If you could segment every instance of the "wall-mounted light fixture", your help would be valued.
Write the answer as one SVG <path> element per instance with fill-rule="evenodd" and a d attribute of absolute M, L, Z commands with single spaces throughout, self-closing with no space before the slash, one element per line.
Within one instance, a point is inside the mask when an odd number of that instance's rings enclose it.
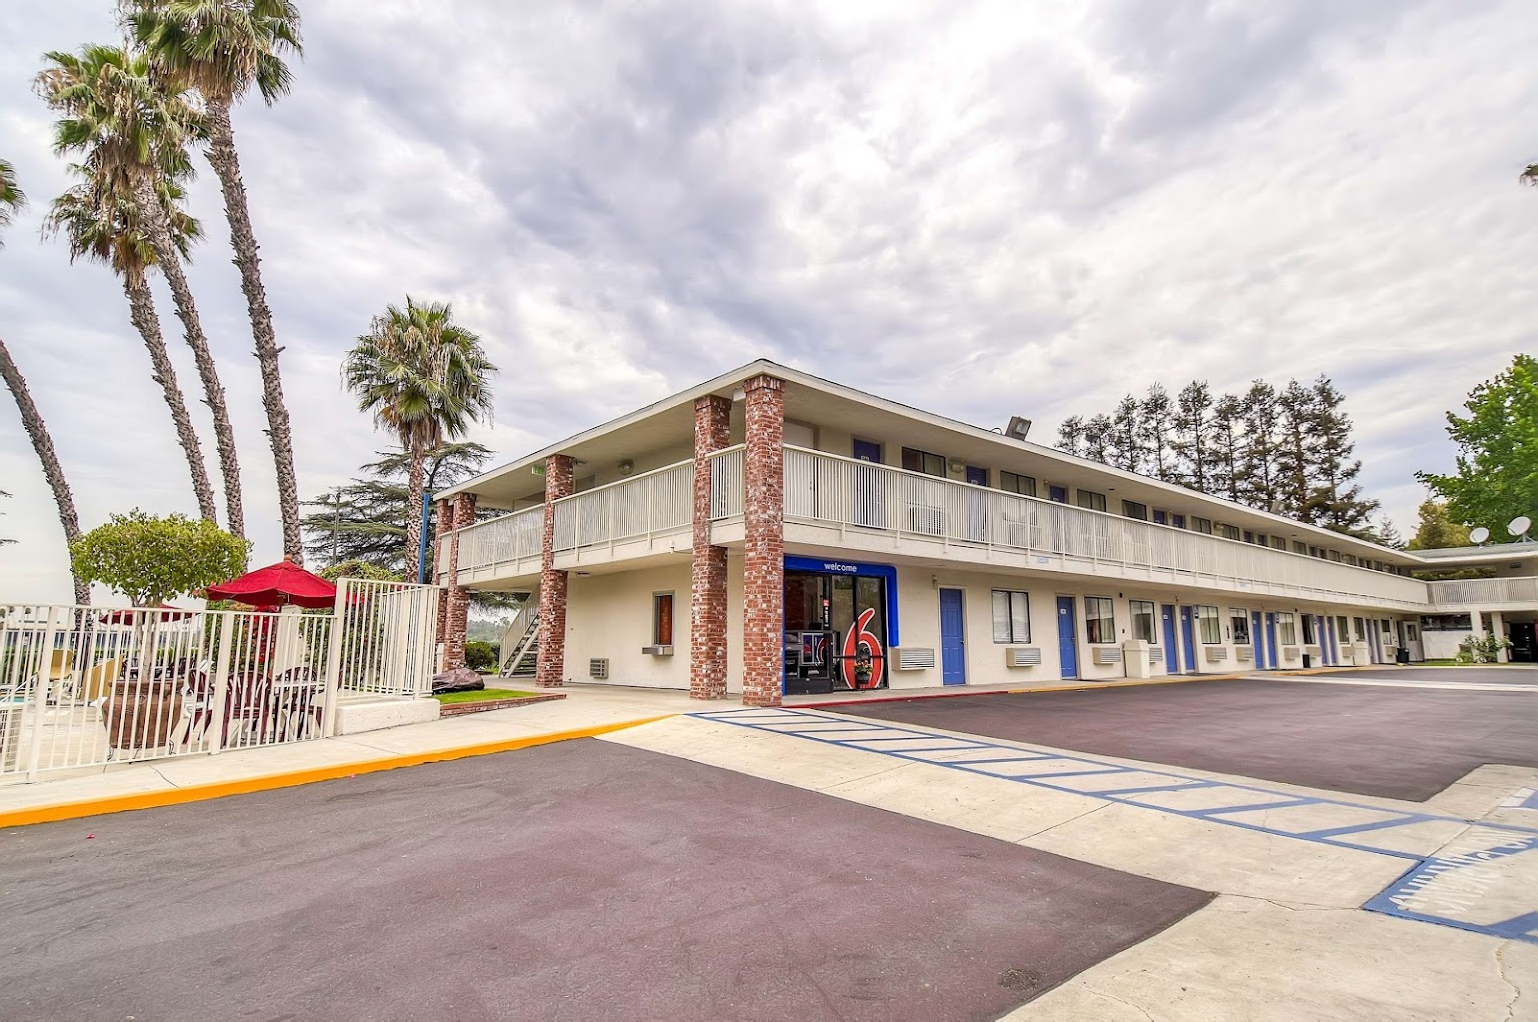
<path fill-rule="evenodd" d="M 619 475 L 623 477 L 628 477 L 633 473 L 635 466 L 633 460 L 629 459 L 625 459 L 618 463 L 617 468 Z"/>
<path fill-rule="evenodd" d="M 966 466 L 965 462 L 959 459 L 951 459 L 948 464 L 950 472 L 959 474 L 964 470 Z"/>

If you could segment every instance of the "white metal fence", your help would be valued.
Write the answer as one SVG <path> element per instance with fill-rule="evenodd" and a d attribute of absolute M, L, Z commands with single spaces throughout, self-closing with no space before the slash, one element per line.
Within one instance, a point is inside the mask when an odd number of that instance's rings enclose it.
<path fill-rule="evenodd" d="M 787 446 L 785 453 L 785 519 L 884 531 L 981 548 L 995 547 L 1142 569 L 1160 569 L 1225 583 L 1243 583 L 1335 597 L 1346 596 L 1421 607 L 1427 603 L 1426 584 L 1417 580 L 1015 494 Z"/>
<path fill-rule="evenodd" d="M 566 551 L 642 538 L 690 527 L 692 522 L 693 459 L 570 496 L 554 503 L 554 551 Z"/>
<path fill-rule="evenodd" d="M 348 693 L 411 696 L 429 693 L 434 650 L 438 587 L 346 580 L 340 584 L 337 611 L 174 610 L 53 606 L 0 605 L 0 779 L 33 778 L 44 772 L 308 740 L 329 735 L 338 699 Z"/>
<path fill-rule="evenodd" d="M 741 516 L 744 512 L 744 496 L 745 488 L 744 467 L 745 445 L 737 445 L 722 450 L 709 456 L 711 479 L 711 508 L 710 517 L 712 521 Z"/>
<path fill-rule="evenodd" d="M 1432 602 L 1438 607 L 1486 607 L 1510 604 L 1538 605 L 1538 577 L 1509 577 L 1505 578 L 1451 580 L 1428 582 Z"/>
<path fill-rule="evenodd" d="M 464 571 L 507 564 L 530 559 L 537 561 L 542 554 L 543 506 L 536 506 L 475 524 L 459 530 L 459 570 Z M 444 541 L 439 544 L 447 551 L 450 543 Z M 440 570 L 448 571 L 447 559 Z"/>

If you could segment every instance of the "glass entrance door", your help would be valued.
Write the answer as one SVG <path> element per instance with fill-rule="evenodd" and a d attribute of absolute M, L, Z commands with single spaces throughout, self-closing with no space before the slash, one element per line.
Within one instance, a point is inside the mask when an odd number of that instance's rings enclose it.
<path fill-rule="evenodd" d="M 785 693 L 807 694 L 846 690 L 884 688 L 887 684 L 886 579 L 878 577 L 787 571 L 785 575 L 784 624 Z"/>

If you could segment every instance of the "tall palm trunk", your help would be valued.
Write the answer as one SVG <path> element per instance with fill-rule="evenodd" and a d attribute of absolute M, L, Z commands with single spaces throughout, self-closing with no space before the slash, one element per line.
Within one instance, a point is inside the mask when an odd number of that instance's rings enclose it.
<path fill-rule="evenodd" d="M 174 423 L 179 442 L 186 453 L 194 490 L 202 517 L 211 522 L 216 521 L 214 497 L 200 445 L 175 374 L 174 367 L 163 339 L 150 288 L 143 274 L 128 274 L 123 277 L 123 285 L 130 304 L 131 320 L 143 339 L 151 359 L 153 377 L 161 386 Z"/>
<path fill-rule="evenodd" d="M 225 495 L 227 531 L 244 539 L 243 501 L 237 451 L 223 387 L 189 286 L 183 271 L 180 254 L 173 243 L 165 215 L 151 184 L 144 179 L 136 186 L 136 203 L 144 217 L 160 269 L 170 287 L 178 317 L 183 324 L 186 342 L 191 349 L 212 417 Z"/>
<path fill-rule="evenodd" d="M 415 578 L 421 554 L 421 531 L 423 527 L 424 463 L 424 453 L 419 443 L 408 439 L 406 444 L 410 454 L 408 473 L 408 510 L 406 518 L 407 528 L 405 547 L 406 578 Z"/>
<path fill-rule="evenodd" d="M 206 124 L 210 141 L 209 160 L 220 180 L 235 256 L 234 261 L 240 272 L 263 382 L 263 400 L 274 457 L 281 513 L 284 550 L 297 564 L 302 562 L 303 548 L 290 423 L 283 394 L 277 343 L 261 277 L 257 243 L 251 225 L 248 205 L 233 137 L 229 99 L 209 97 L 206 107 Z"/>
<path fill-rule="evenodd" d="M 16 403 L 25 429 L 31 440 L 53 494 L 66 540 L 71 543 L 80 536 L 79 521 L 72 495 L 50 435 L 22 374 L 9 354 L 4 342 L 0 340 L 0 372 Z M 82 605 L 90 604 L 90 583 L 72 572 L 75 603 Z"/>

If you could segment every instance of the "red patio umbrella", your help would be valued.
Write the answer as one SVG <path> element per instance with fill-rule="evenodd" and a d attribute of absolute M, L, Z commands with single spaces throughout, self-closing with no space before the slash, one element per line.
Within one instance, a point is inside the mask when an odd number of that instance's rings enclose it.
<path fill-rule="evenodd" d="M 169 621 L 185 619 L 195 613 L 163 603 L 154 608 L 122 609 L 102 614 L 99 619 L 104 624 L 132 624 L 141 619 L 140 615 L 147 616 L 153 612 L 159 612 L 155 617 L 161 621 Z"/>
<path fill-rule="evenodd" d="M 250 572 L 234 579 L 208 588 L 209 600 L 231 599 L 248 605 L 267 608 L 276 605 L 291 604 L 310 609 L 324 609 L 334 606 L 337 590 L 334 584 L 304 569 L 286 558 L 282 561 Z"/>

